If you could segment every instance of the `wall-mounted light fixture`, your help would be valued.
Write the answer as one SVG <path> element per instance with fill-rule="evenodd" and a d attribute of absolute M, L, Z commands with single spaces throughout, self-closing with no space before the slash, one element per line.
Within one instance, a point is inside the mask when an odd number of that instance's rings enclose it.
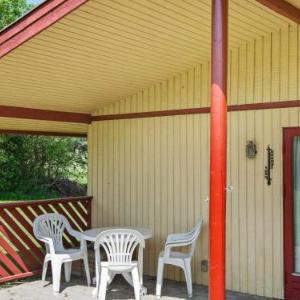
<path fill-rule="evenodd" d="M 254 141 L 248 141 L 246 145 L 246 157 L 249 159 L 254 159 L 257 153 L 257 150 L 256 145 Z"/>

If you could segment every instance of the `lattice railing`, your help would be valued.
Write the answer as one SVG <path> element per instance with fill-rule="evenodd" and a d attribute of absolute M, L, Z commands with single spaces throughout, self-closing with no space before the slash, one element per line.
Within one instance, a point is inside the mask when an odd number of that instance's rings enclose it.
<path fill-rule="evenodd" d="M 18 201 L 4 204 L 0 204 L 0 283 L 31 276 L 40 272 L 44 255 L 44 246 L 34 238 L 32 226 L 34 220 L 38 215 L 46 213 L 55 212 L 65 215 L 73 228 L 79 231 L 83 231 L 89 229 L 91 225 L 91 203 L 92 197 L 77 197 L 69 198 L 48 200 L 26 201 Z M 64 243 L 66 247 L 73 247 L 78 245 L 78 241 L 70 236 L 64 235 Z"/>

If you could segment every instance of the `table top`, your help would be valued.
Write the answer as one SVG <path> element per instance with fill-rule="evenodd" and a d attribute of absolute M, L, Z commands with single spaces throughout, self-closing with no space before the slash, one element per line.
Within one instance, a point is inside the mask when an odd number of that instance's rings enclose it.
<path fill-rule="evenodd" d="M 138 227 L 122 226 L 115 226 L 111 227 L 106 227 L 90 229 L 86 231 L 83 232 L 84 238 L 84 239 L 88 241 L 95 242 L 97 235 L 104 231 L 112 229 L 131 229 L 136 230 L 141 233 L 145 240 L 151 238 L 153 234 L 151 230 L 147 228 Z"/>

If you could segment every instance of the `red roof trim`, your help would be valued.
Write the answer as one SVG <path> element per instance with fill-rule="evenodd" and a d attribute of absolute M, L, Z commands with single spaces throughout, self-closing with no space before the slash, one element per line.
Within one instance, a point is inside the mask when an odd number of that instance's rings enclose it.
<path fill-rule="evenodd" d="M 96 121 L 119 120 L 141 118 L 159 117 L 179 115 L 202 114 L 210 113 L 210 107 L 204 107 L 202 108 L 193 108 L 185 109 L 169 110 L 157 111 L 143 112 L 129 113 L 119 114 L 105 115 L 91 116 L 91 121 Z M 228 105 L 228 112 L 240 111 L 255 110 L 274 109 L 287 108 L 300 107 L 300 100 L 292 100 L 288 101 L 271 102 L 259 103 L 244 104 L 234 105 Z"/>
<path fill-rule="evenodd" d="M 55 8 L 62 3 L 66 1 L 67 0 L 49 0 L 44 2 L 39 6 L 38 6 L 19 19 L 15 22 L 1 31 L 0 36 L 0 44 L 1 44 L 6 41 L 11 37 L 23 30 L 43 16 L 51 10 Z"/>
<path fill-rule="evenodd" d="M 200 114 L 207 113 L 211 112 L 209 107 L 204 107 L 202 108 L 198 108 L 182 109 L 172 110 L 154 111 L 144 112 L 128 113 L 120 114 L 104 115 L 92 116 L 92 121 L 100 121 L 115 120 L 125 119 L 146 118 L 157 117 L 172 116 L 179 115 Z"/>
<path fill-rule="evenodd" d="M 285 1 L 279 0 L 255 0 L 258 2 L 272 10 L 278 13 L 299 24 L 300 24 L 300 9 Z"/>
<path fill-rule="evenodd" d="M 45 29 L 59 20 L 63 17 L 77 8 L 89 0 L 48 0 L 29 13 L 19 20 L 4 30 L 0 34 L 0 58 L 4 56 Z"/>
<path fill-rule="evenodd" d="M 210 113 L 210 107 L 194 108 L 155 111 L 130 113 L 106 115 L 93 116 L 87 113 L 79 113 L 58 111 L 37 109 L 29 108 L 8 106 L 0 105 L 0 117 L 30 119 L 52 121 L 78 123 L 89 124 L 93 121 L 99 121 L 116 120 L 129 119 L 142 118 L 159 117 L 181 115 L 202 114 L 206 114 Z M 279 101 L 260 103 L 243 104 L 235 105 L 228 105 L 228 112 L 241 111 L 254 110 L 275 109 L 300 107 L 300 100 L 291 100 L 289 101 Z"/>
<path fill-rule="evenodd" d="M 89 124 L 91 121 L 91 115 L 82 113 L 65 112 L 48 110 L 34 109 L 29 108 L 19 107 L 6 106 L 0 105 L 0 117 L 14 118 L 31 119 L 37 120 L 56 121 L 61 122 L 82 123 Z"/>

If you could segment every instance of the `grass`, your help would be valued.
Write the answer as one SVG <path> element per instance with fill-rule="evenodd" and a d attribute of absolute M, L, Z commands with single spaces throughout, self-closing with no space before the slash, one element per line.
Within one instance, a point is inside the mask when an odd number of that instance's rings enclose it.
<path fill-rule="evenodd" d="M 10 192 L 0 193 L 0 203 L 7 202 L 26 200 L 37 200 L 46 199 L 57 198 L 58 196 L 57 194 L 53 192 L 41 191 L 39 192 L 35 192 L 30 194 L 26 194 L 21 192 Z"/>

